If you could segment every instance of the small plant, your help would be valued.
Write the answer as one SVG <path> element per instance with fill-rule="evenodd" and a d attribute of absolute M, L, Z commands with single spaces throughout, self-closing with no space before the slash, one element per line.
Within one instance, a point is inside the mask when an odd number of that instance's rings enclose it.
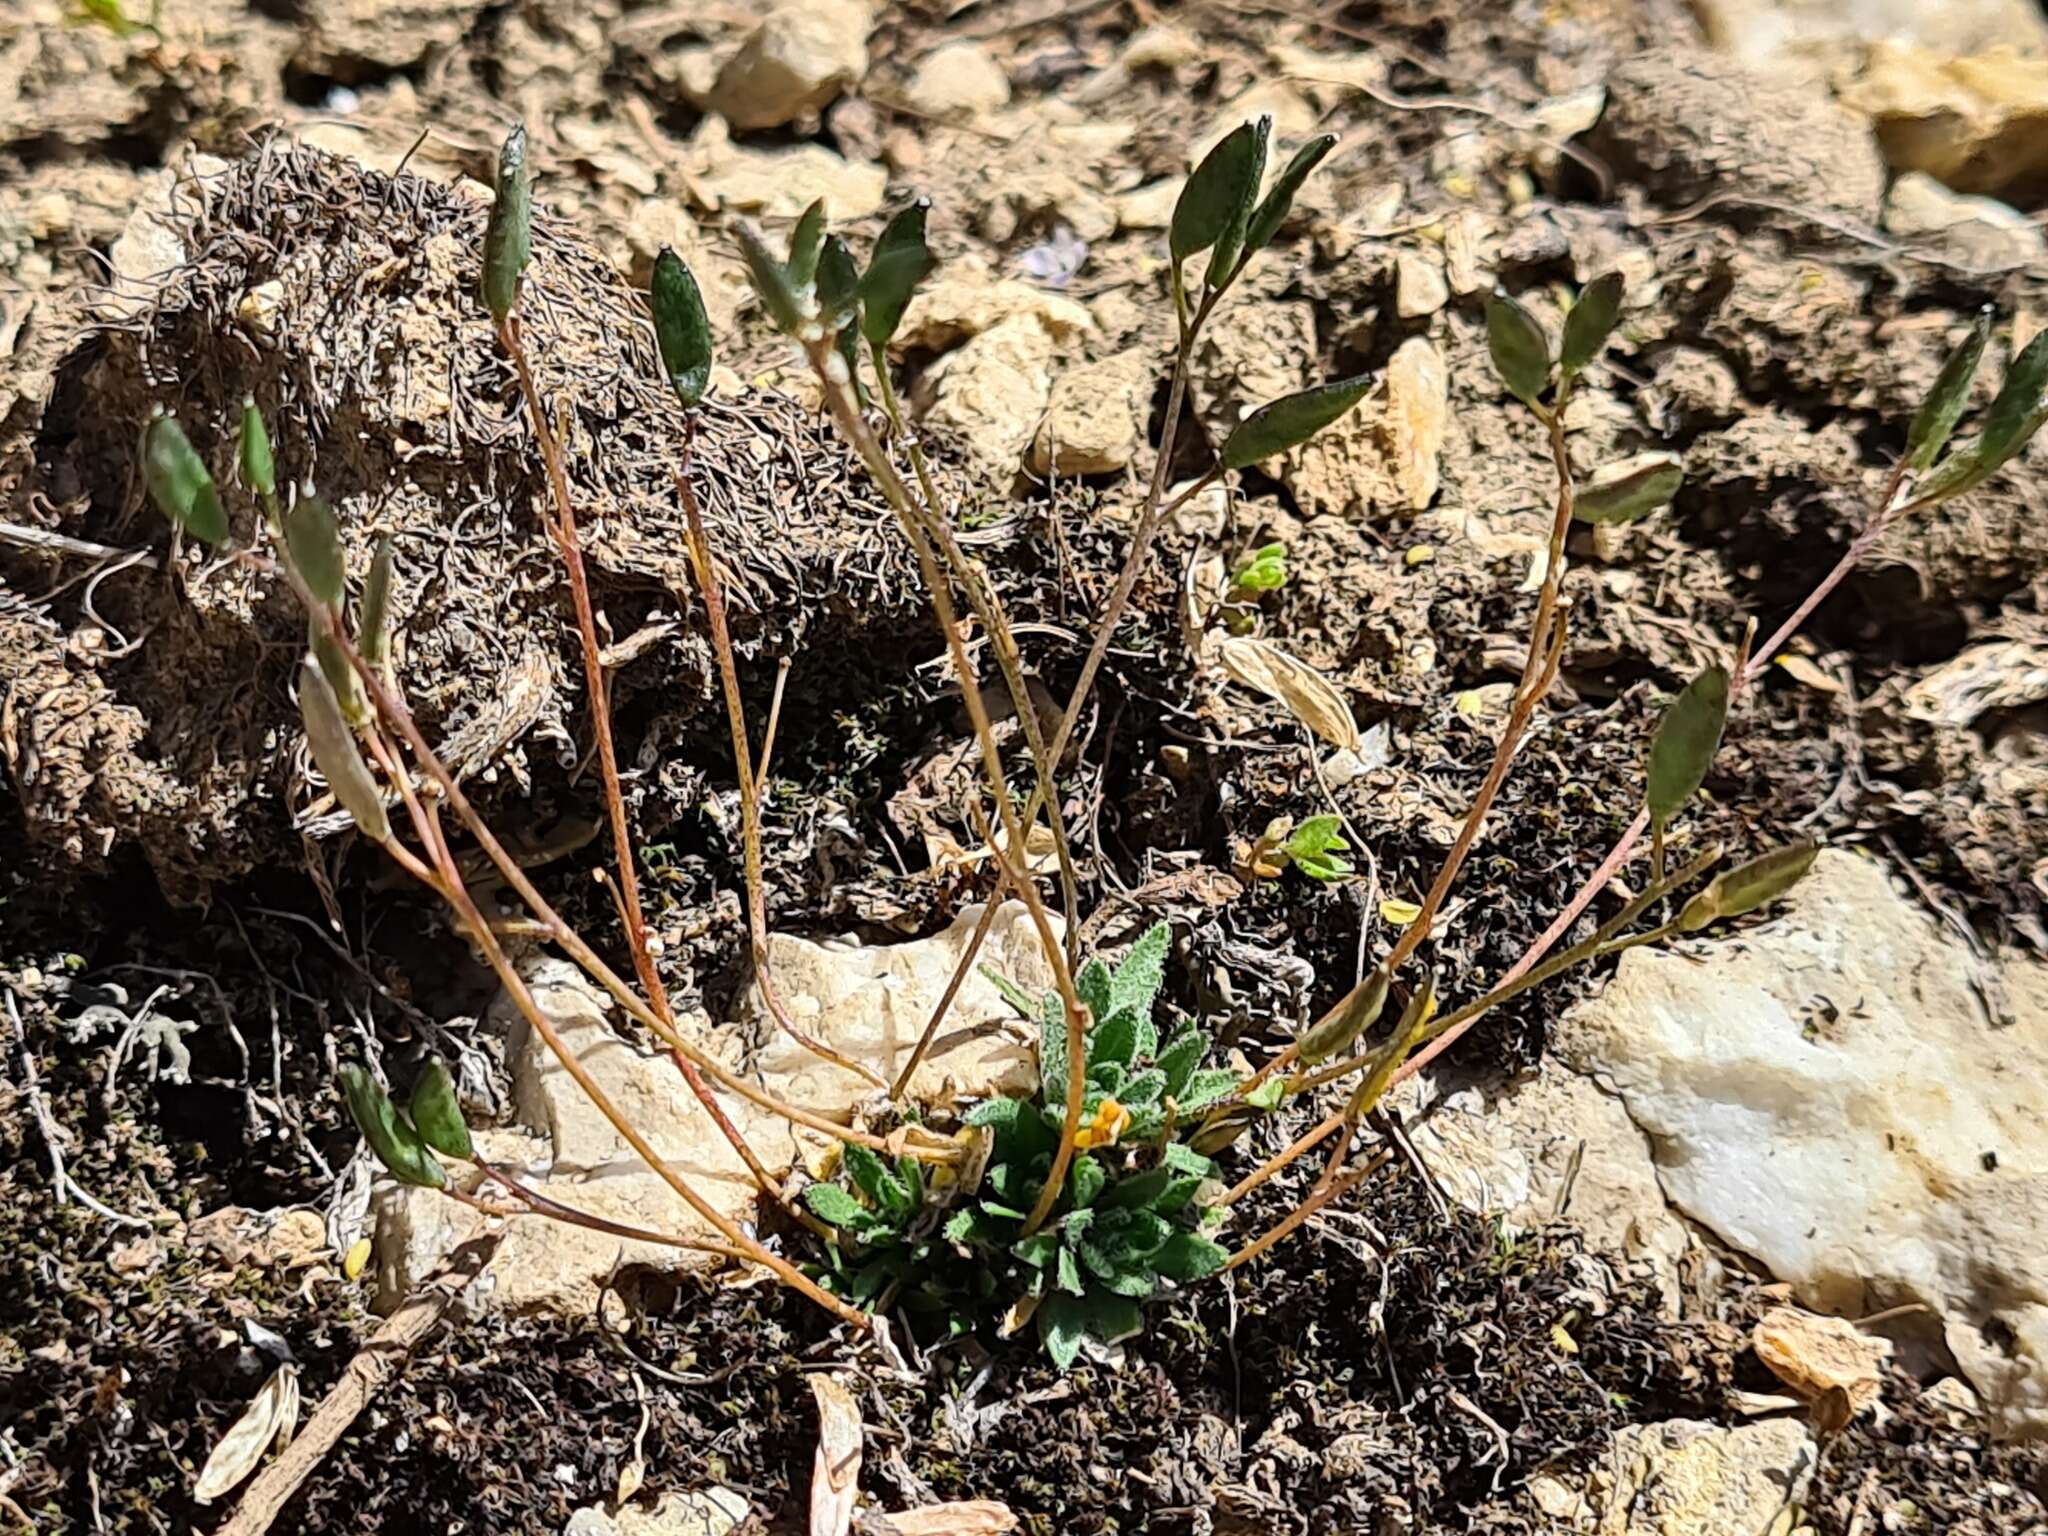
<path fill-rule="evenodd" d="M 913 1163 L 891 1169 L 869 1150 L 850 1143 L 841 1149 L 845 1183 L 814 1183 L 804 1194 L 813 1213 L 846 1235 L 852 1255 L 837 1254 L 826 1272 L 849 1299 L 877 1306 L 900 1300 L 907 1314 L 940 1317 L 951 1335 L 998 1316 L 1008 1332 L 1035 1318 L 1044 1346 L 1063 1370 L 1090 1340 L 1106 1347 L 1139 1331 L 1144 1300 L 1222 1269 L 1229 1253 L 1209 1235 L 1223 1220 L 1214 1162 L 1187 1144 L 1198 1114 L 1236 1090 L 1238 1073 L 1205 1065 L 1211 1042 L 1199 1028 L 1184 1028 L 1162 1044 L 1153 1016 L 1171 939 L 1164 923 L 1145 932 L 1114 970 L 1093 959 L 1075 977 L 1089 1012 L 1077 1148 L 1046 1222 L 1031 1230 L 1028 1216 L 1041 1199 L 1068 1118 L 1065 1011 L 1056 991 L 1036 999 L 1000 981 L 1014 1005 L 1041 1026 L 1038 1086 L 1033 1097 L 988 1099 L 966 1112 L 964 1136 L 976 1141 L 976 1153 L 931 1188 Z"/>
<path fill-rule="evenodd" d="M 534 241 L 524 132 L 504 143 L 477 291 L 525 405 L 581 648 L 631 982 L 563 919 L 486 825 L 413 719 L 391 660 L 393 553 L 385 540 L 360 573 L 348 569 L 333 507 L 277 472 L 262 414 L 251 401 L 240 420 L 240 476 L 257 508 L 257 539 L 242 545 L 204 458 L 164 411 L 144 425 L 137 456 L 152 499 L 176 529 L 291 587 L 308 615 L 308 645 L 296 686 L 318 775 L 365 838 L 438 897 L 561 1068 L 715 1238 L 625 1227 L 551 1199 L 476 1155 L 445 1067 L 430 1062 L 402 1113 L 366 1069 L 344 1068 L 341 1084 L 370 1149 L 392 1176 L 497 1214 L 523 1212 L 759 1266 L 859 1330 L 893 1307 L 947 1335 L 1035 1324 L 1060 1367 L 1138 1331 L 1147 1300 L 1256 1259 L 1387 1162 L 1387 1145 L 1352 1160 L 1384 1094 L 1496 1006 L 1573 966 L 1740 916 L 1786 894 L 1814 862 L 1811 844 L 1777 849 L 1714 876 L 1665 921 L 1656 914 L 1721 862 L 1712 847 L 1667 873 L 1666 839 L 1708 778 L 1733 702 L 1895 520 L 1966 490 L 2011 460 L 2048 416 L 2048 333 L 2020 352 L 1973 440 L 1949 449 L 1992 326 L 1981 316 L 1923 404 L 1884 496 L 1841 561 L 1761 647 L 1742 642 L 1678 693 L 1648 747 L 1644 807 L 1552 924 L 1494 987 L 1441 1012 L 1433 970 L 1408 965 L 1426 943 L 1562 660 L 1570 614 L 1562 582 L 1571 523 L 1627 524 L 1672 501 L 1684 479 L 1672 454 L 1641 454 L 1576 483 L 1566 450 L 1565 405 L 1615 327 L 1625 294 L 1612 274 L 1585 285 L 1555 347 L 1536 317 L 1503 294 L 1488 307 L 1488 337 L 1500 381 L 1546 429 L 1558 493 L 1524 663 L 1485 776 L 1421 903 L 1401 903 L 1392 945 L 1325 1014 L 1249 1073 L 1209 1064 L 1210 1036 L 1192 1024 L 1163 1037 L 1154 1018 L 1170 941 L 1164 924 L 1146 931 L 1117 966 L 1079 959 L 1079 880 L 1057 776 L 1162 520 L 1188 496 L 1308 439 L 1360 400 L 1371 380 L 1341 379 L 1266 403 L 1225 434 L 1211 467 L 1174 499 L 1164 489 L 1190 398 L 1192 349 L 1216 306 L 1283 224 L 1296 191 L 1336 141 L 1325 135 L 1300 148 L 1261 197 L 1270 125 L 1263 118 L 1231 132 L 1191 173 L 1170 222 L 1168 289 L 1180 332 L 1158 452 L 1122 570 L 1100 614 L 1056 727 L 1044 729 L 997 586 L 966 550 L 892 381 L 888 349 L 916 286 L 932 268 L 923 202 L 898 212 L 861 266 L 813 205 L 779 258 L 745 225 L 737 234 L 765 313 L 804 353 L 833 419 L 887 501 L 917 562 L 975 734 L 988 809 L 969 799 L 997 884 L 946 996 L 965 978 L 1009 888 L 1028 909 L 1053 985 L 1041 998 L 1002 986 L 1039 1033 L 1034 1091 L 974 1104 L 953 1128 L 920 1123 L 905 1089 L 947 1015 L 942 1001 L 892 1085 L 799 1031 L 777 997 L 768 960 L 760 818 L 775 727 L 774 706 L 757 758 L 744 712 L 718 570 L 693 488 L 692 450 L 713 344 L 696 280 L 670 251 L 657 260 L 651 297 L 661 368 L 683 410 L 676 489 L 728 715 L 742 814 L 748 941 L 767 1011 L 790 1038 L 872 1082 L 871 1118 L 895 1118 L 887 1137 L 771 1097 L 680 1030 L 646 935 L 631 828 L 612 739 L 605 668 L 562 451 L 521 335 L 520 299 Z M 649 1141 L 564 1043 L 475 901 L 450 841 L 457 831 L 472 840 L 525 910 L 527 925 L 579 965 L 667 1055 L 762 1192 L 817 1237 L 796 1263 L 723 1214 Z M 725 1108 L 736 1096 L 838 1145 L 838 1175 L 793 1194 L 764 1166 Z M 1248 862 L 1255 874 L 1339 881 L 1352 873 L 1338 817 L 1272 825 Z M 1340 1083 L 1341 1107 L 1226 1189 L 1213 1159 L 1286 1099 Z M 1309 1193 L 1269 1229 L 1227 1250 L 1219 1239 L 1242 1196 L 1326 1142 L 1325 1164 Z M 1012 697 L 1036 784 L 1013 795 L 964 632 L 963 604 Z M 1587 939 L 1548 953 L 1625 866 L 1650 833 L 1650 879 Z M 1238 566 L 1231 592 L 1246 602 L 1287 579 L 1283 548 L 1269 544 Z M 1024 851 L 1048 840 L 1057 853 L 1065 941 Z"/>
<path fill-rule="evenodd" d="M 1255 878 L 1278 878 L 1290 865 L 1312 880 L 1332 885 L 1350 877 L 1355 869 L 1343 855 L 1351 849 L 1342 829 L 1341 817 L 1331 814 L 1309 817 L 1296 826 L 1291 817 L 1275 817 L 1239 863 Z"/>

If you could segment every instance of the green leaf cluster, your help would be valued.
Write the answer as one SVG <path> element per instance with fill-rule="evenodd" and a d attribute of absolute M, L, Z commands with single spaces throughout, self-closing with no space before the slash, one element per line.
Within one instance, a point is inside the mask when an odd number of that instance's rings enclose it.
<path fill-rule="evenodd" d="M 474 1156 L 470 1135 L 457 1098 L 452 1076 L 439 1056 L 430 1059 L 416 1080 L 408 1112 L 399 1110 L 379 1082 L 364 1068 L 351 1062 L 340 1069 L 341 1082 L 353 1119 L 383 1167 L 402 1182 L 427 1188 L 444 1188 L 447 1176 L 434 1153 L 465 1160 Z"/>
<path fill-rule="evenodd" d="M 1327 814 L 1308 818 L 1295 828 L 1282 847 L 1290 862 L 1304 875 L 1323 883 L 1334 883 L 1347 878 L 1353 873 L 1353 865 L 1341 855 L 1350 849 L 1342 831 L 1340 817 Z"/>
<path fill-rule="evenodd" d="M 915 290 L 936 264 L 925 238 L 929 201 L 922 198 L 896 213 L 879 237 L 863 272 L 843 239 L 827 233 L 823 200 L 811 203 L 793 228 L 787 260 L 777 260 L 754 230 L 742 224 L 737 231 L 752 285 L 777 328 L 801 344 L 829 337 L 849 368 L 849 382 L 858 385 L 857 340 L 864 340 L 878 353 L 892 341 Z"/>
<path fill-rule="evenodd" d="M 865 1146 L 843 1145 L 841 1179 L 805 1190 L 809 1210 L 843 1237 L 819 1269 L 824 1280 L 863 1306 L 899 1306 L 911 1320 L 930 1319 L 948 1336 L 1031 1316 L 1051 1357 L 1063 1370 L 1074 1363 L 1089 1338 L 1107 1346 L 1140 1330 L 1143 1303 L 1171 1285 L 1214 1274 L 1227 1252 L 1209 1235 L 1220 1217 L 1203 1197 L 1216 1166 L 1184 1142 L 1204 1111 L 1234 1091 L 1238 1074 L 1206 1065 L 1212 1042 L 1200 1029 L 1182 1028 L 1163 1039 L 1153 1016 L 1170 949 L 1170 930 L 1163 922 L 1144 933 L 1115 967 L 1094 958 L 1080 969 L 1075 985 L 1089 1013 L 1079 1147 L 1046 1223 L 1028 1235 L 1025 1227 L 1051 1172 L 1063 1125 L 1068 1087 L 1065 1009 L 1056 993 L 1037 1000 L 1005 983 L 1003 989 L 1041 1028 L 1039 1089 L 1030 1097 L 987 1099 L 967 1111 L 962 1136 L 976 1150 L 979 1177 L 960 1176 L 944 1163 L 925 1170 L 907 1157 L 891 1164 Z"/>

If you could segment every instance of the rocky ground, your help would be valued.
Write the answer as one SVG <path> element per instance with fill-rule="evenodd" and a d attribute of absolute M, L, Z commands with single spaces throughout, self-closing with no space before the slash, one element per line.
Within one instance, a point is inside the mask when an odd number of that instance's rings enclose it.
<path fill-rule="evenodd" d="M 165 7 L 152 27 L 30 0 L 0 34 L 0 1510 L 45 1530 L 217 1529 L 235 1498 L 196 1501 L 199 1468 L 283 1365 L 312 1413 L 379 1322 L 477 1227 L 447 1203 L 377 1192 L 332 1075 L 341 1059 L 448 1054 L 506 1158 L 566 1181 L 610 1146 L 428 903 L 385 875 L 308 783 L 287 684 L 300 624 L 286 596 L 171 547 L 136 488 L 134 431 L 162 399 L 204 440 L 259 395 L 287 462 L 334 498 L 359 559 L 374 525 L 400 537 L 403 673 L 422 718 L 555 901 L 615 946 L 576 654 L 512 382 L 471 293 L 494 145 L 523 118 L 541 177 L 534 348 L 588 516 L 640 861 L 669 988 L 739 1053 L 759 1027 L 743 959 L 735 780 L 671 495 L 677 428 L 635 292 L 667 243 L 703 278 L 724 363 L 698 450 L 756 712 L 790 664 L 767 826 L 781 987 L 849 1051 L 898 1060 L 876 994 L 921 1017 L 991 880 L 959 811 L 970 740 L 906 553 L 743 284 L 730 220 L 785 226 L 818 195 L 860 248 L 910 196 L 929 196 L 940 267 L 898 335 L 904 382 L 967 540 L 996 576 L 1037 679 L 1065 697 L 1151 471 L 1173 338 L 1163 232 L 1190 155 L 1260 111 L 1283 146 L 1327 129 L 1338 147 L 1197 357 L 1186 478 L 1250 407 L 1319 378 L 1370 370 L 1375 391 L 1329 434 L 1177 518 L 1112 649 L 1069 782 L 1091 946 L 1173 921 L 1172 1005 L 1257 1053 L 1338 996 L 1420 897 L 1481 775 L 1522 650 L 1552 491 L 1544 442 L 1489 372 L 1481 308 L 1497 284 L 1553 320 L 1574 286 L 1609 268 L 1630 282 L 1622 327 L 1569 415 L 1577 471 L 1650 448 L 1682 455 L 1687 485 L 1663 518 L 1574 535 L 1564 669 L 1430 949 L 1447 996 L 1474 996 L 1522 953 L 1636 810 L 1645 734 L 1674 687 L 1800 600 L 1863 524 L 1941 359 L 1982 305 L 2001 317 L 1988 376 L 2048 320 L 2048 23 L 2033 0 L 1887 8 L 1718 0 L 1456 7 L 784 1 L 770 12 L 630 3 Z M 1982 490 L 1893 531 L 1741 703 L 1684 842 L 1829 844 L 1795 899 L 1758 925 L 1537 988 L 1402 1093 L 1414 1152 L 1263 1263 L 1174 1303 L 1114 1370 L 1060 1377 L 1022 1344 L 973 1343 L 904 1362 L 852 1347 L 808 1304 L 528 1221 L 275 1518 L 304 1531 L 798 1530 L 819 1426 L 808 1377 L 832 1368 L 859 1392 L 864 1521 L 947 1500 L 996 1500 L 1033 1533 L 1585 1530 L 1609 1534 L 2048 1530 L 2048 973 L 2048 524 L 2041 442 Z M 750 1202 L 597 1003 L 564 982 L 549 1003 L 659 1123 L 665 1151 Z M 1334 685 L 1357 739 L 1333 747 L 1230 659 L 1254 632 Z M 1360 874 L 1329 888 L 1248 862 L 1272 820 L 1342 814 Z M 920 1084 L 935 1101 L 999 1083 L 1023 1061 L 978 979 L 959 1002 L 967 1040 Z M 1212 600 L 1249 550 L 1284 541 L 1289 581 L 1221 622 Z M 747 1050 L 750 1069 L 825 1099 L 814 1063 Z M 1254 1233 L 1301 1195 L 1310 1171 L 1244 1203 Z M 618 1215 L 656 1217 L 650 1176 L 605 1185 Z M 1234 1152 L 1246 1169 L 1308 1124 L 1304 1108 Z M 1031 944 L 1005 925 L 998 956 L 1028 972 Z"/>

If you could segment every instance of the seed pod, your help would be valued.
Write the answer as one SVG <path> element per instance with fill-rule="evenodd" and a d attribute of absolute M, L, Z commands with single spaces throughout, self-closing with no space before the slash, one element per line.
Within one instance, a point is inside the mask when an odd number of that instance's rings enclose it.
<path fill-rule="evenodd" d="M 453 1079 L 444 1061 L 438 1055 L 429 1059 L 416 1081 L 410 1103 L 410 1115 L 419 1135 L 429 1148 L 451 1157 L 468 1160 L 474 1156 L 470 1134 L 460 1107 Z"/>
<path fill-rule="evenodd" d="M 1573 500 L 1573 518 L 1595 525 L 1618 525 L 1632 523 L 1672 502 L 1683 482 L 1682 460 L 1676 454 L 1652 450 L 1608 465 L 1594 472 Z"/>
<path fill-rule="evenodd" d="M 228 540 L 228 525 L 211 474 L 174 417 L 160 414 L 153 417 L 144 430 L 141 455 L 144 478 L 149 491 L 160 512 L 176 526 L 209 544 L 221 544 Z"/>
<path fill-rule="evenodd" d="M 790 285 L 800 295 L 813 286 L 818 262 L 826 232 L 824 200 L 820 198 L 815 200 L 804 210 L 792 232 L 789 257 L 786 268 Z"/>
<path fill-rule="evenodd" d="M 1271 125 L 1268 118 L 1264 128 L 1250 121 L 1240 125 L 1209 151 L 1183 187 L 1173 212 L 1169 234 L 1169 252 L 1176 268 L 1191 255 L 1214 246 L 1234 220 L 1241 216 L 1258 190 L 1254 167 L 1262 168 L 1264 139 Z"/>
<path fill-rule="evenodd" d="M 390 658 L 390 598 L 393 570 L 393 541 L 388 533 L 379 539 L 363 590 L 358 618 L 359 650 L 365 662 L 378 671 L 388 673 Z"/>
<path fill-rule="evenodd" d="M 1310 140 L 1295 153 L 1250 217 L 1244 237 L 1244 255 L 1247 260 L 1268 245 L 1283 223 L 1301 186 L 1338 141 L 1334 134 L 1322 134 Z"/>
<path fill-rule="evenodd" d="M 926 222 L 930 205 L 928 199 L 920 199 L 893 217 L 875 245 L 858 290 L 862 315 L 862 334 L 871 346 L 885 346 L 892 339 L 917 284 L 929 273 L 934 263 L 926 242 Z"/>
<path fill-rule="evenodd" d="M 515 125 L 501 147 L 496 180 L 496 198 L 489 216 L 485 238 L 482 291 L 488 309 L 496 321 L 503 322 L 516 305 L 531 251 L 531 180 L 526 158 L 527 136 L 523 123 Z"/>
<path fill-rule="evenodd" d="M 389 840 L 391 831 L 386 808 L 359 750 L 333 690 L 319 665 L 310 656 L 301 666 L 299 696 L 302 717 L 314 760 L 338 801 L 366 836 L 381 844 Z"/>
<path fill-rule="evenodd" d="M 1610 271 L 1595 278 L 1584 287 L 1565 319 L 1559 357 L 1560 373 L 1567 378 L 1573 377 L 1591 363 L 1604 347 L 1619 317 L 1625 286 L 1621 274 Z"/>
<path fill-rule="evenodd" d="M 339 604 L 345 591 L 344 562 L 332 506 L 308 488 L 297 499 L 285 519 L 286 548 L 292 565 L 317 601 L 327 605 Z"/>
<path fill-rule="evenodd" d="M 1385 1005 L 1390 979 L 1385 966 L 1377 968 L 1333 1009 L 1331 1013 L 1300 1037 L 1296 1054 L 1303 1063 L 1313 1066 L 1329 1060 L 1348 1048 L 1377 1020 Z"/>
<path fill-rule="evenodd" d="M 267 501 L 274 496 L 276 489 L 272 448 L 263 417 L 253 397 L 244 398 L 239 447 L 243 481 L 250 489 Z"/>
<path fill-rule="evenodd" d="M 1678 927 L 1685 932 L 1694 932 L 1720 919 L 1746 914 L 1788 893 L 1809 872 L 1818 855 L 1818 845 L 1806 840 L 1771 851 L 1719 875 L 1689 901 L 1678 917 Z"/>
<path fill-rule="evenodd" d="M 1497 372 L 1507 389 L 1531 407 L 1537 407 L 1548 382 L 1551 366 L 1549 344 L 1542 327 L 1526 308 L 1503 292 L 1489 299 L 1486 314 L 1490 354 Z"/>
<path fill-rule="evenodd" d="M 1241 421 L 1226 440 L 1220 455 L 1225 469 L 1244 469 L 1309 439 L 1354 406 L 1372 384 L 1369 376 L 1361 375 L 1352 379 L 1332 382 L 1269 402 Z"/>
<path fill-rule="evenodd" d="M 650 288 L 650 299 L 660 356 L 669 382 L 685 408 L 698 405 L 708 384 L 714 353 L 710 324 L 699 286 L 686 263 L 670 248 L 664 245 L 656 257 Z"/>
<path fill-rule="evenodd" d="M 1721 666 L 1708 666 L 1683 689 L 1666 711 L 1653 740 L 1647 770 L 1647 800 L 1653 822 L 1660 828 L 1668 823 L 1700 787 L 1718 749 L 1729 707 L 1729 675 Z"/>
<path fill-rule="evenodd" d="M 1985 415 L 1977 446 L 1985 474 L 1991 473 L 2019 452 L 2043 421 L 2044 397 L 2048 397 L 2048 330 L 2034 337 L 2009 367 L 2000 391 Z"/>
<path fill-rule="evenodd" d="M 1934 463 L 1967 406 L 1971 388 L 1992 330 L 1992 309 L 1987 305 L 1980 313 L 1963 342 L 1950 354 L 1915 418 L 1909 432 L 1905 456 L 1908 467 L 1922 472 Z"/>
<path fill-rule="evenodd" d="M 777 328 L 792 339 L 799 339 L 803 323 L 800 300 L 786 270 L 767 249 L 758 232 L 743 220 L 734 229 L 741 248 L 752 285 Z"/>
<path fill-rule="evenodd" d="M 421 1187 L 440 1188 L 447 1184 L 444 1171 L 410 1125 L 400 1115 L 381 1085 L 363 1068 L 352 1063 L 341 1066 L 340 1075 L 352 1117 L 381 1164 L 401 1182 Z"/>

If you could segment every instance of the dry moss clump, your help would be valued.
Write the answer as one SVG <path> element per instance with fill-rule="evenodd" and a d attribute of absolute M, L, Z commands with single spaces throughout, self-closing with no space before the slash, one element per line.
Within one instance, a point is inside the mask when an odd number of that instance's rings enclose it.
<path fill-rule="evenodd" d="M 164 541 L 143 505 L 134 465 L 137 430 L 156 403 L 175 413 L 224 486 L 234 485 L 234 434 L 244 396 L 253 395 L 271 423 L 281 474 L 314 481 L 337 508 L 352 572 L 366 569 L 375 532 L 393 533 L 399 558 L 396 649 L 406 691 L 444 757 L 462 776 L 531 793 L 536 779 L 566 774 L 587 747 L 565 585 L 544 526 L 540 458 L 476 288 L 487 201 L 474 187 L 392 176 L 274 137 L 241 163 L 195 167 L 160 218 L 186 255 L 82 339 L 62 371 L 12 518 L 114 546 Z M 269 859 L 299 857 L 294 827 L 320 834 L 339 824 L 306 794 L 287 679 L 304 623 L 281 585 L 187 547 L 162 573 L 135 566 L 97 585 L 89 610 L 75 586 L 48 615 L 72 642 L 66 665 L 95 673 L 88 709 L 129 711 L 145 728 L 120 734 L 122 758 L 80 793 L 77 771 L 47 765 L 73 792 L 49 798 L 22 784 L 32 834 L 76 858 L 97 859 L 128 838 L 139 842 L 173 897 L 188 899 Z M 604 255 L 555 220 L 537 219 L 524 324 L 541 391 L 560 419 L 597 602 L 610 627 L 618 703 L 655 693 L 670 740 L 712 696 L 710 653 L 694 615 L 675 486 L 682 450 L 681 413 L 659 375 L 643 304 Z M 724 559 L 744 655 L 833 658 L 901 651 L 921 612 L 911 564 L 854 461 L 791 400 L 754 390 L 704 408 L 692 475 Z M 19 701 L 13 731 L 53 739 L 34 698 Z M 253 500 L 230 507 L 238 537 L 256 537 Z M 10 582 L 23 593 L 53 584 L 41 568 Z"/>

